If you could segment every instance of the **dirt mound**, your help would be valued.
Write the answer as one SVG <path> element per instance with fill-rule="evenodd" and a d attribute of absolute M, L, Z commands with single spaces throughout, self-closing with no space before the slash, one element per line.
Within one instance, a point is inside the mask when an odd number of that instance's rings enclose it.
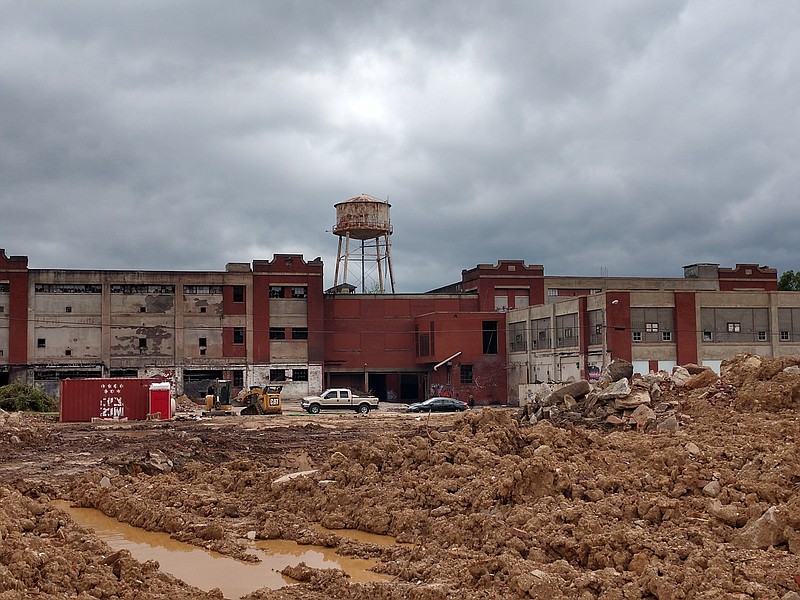
<path fill-rule="evenodd" d="M 773 358 L 767 358 L 749 354 L 741 354 L 728 361 L 723 361 L 721 368 L 721 377 L 724 382 L 736 388 L 735 407 L 740 410 L 762 410 L 775 411 L 800 408 L 800 356 L 792 356 Z"/>

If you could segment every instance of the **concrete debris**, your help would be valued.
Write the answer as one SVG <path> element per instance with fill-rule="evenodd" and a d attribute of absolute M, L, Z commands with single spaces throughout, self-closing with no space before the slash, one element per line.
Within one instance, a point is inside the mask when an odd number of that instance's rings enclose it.
<path fill-rule="evenodd" d="M 740 409 L 779 410 L 797 407 L 800 402 L 800 356 L 764 358 L 746 354 L 742 354 L 721 363 L 721 377 L 708 366 L 692 364 L 674 366 L 671 373 L 663 371 L 627 376 L 629 362 L 617 359 L 608 366 L 594 384 L 584 380 L 557 387 L 552 383 L 545 395 L 534 394 L 522 407 L 519 417 L 520 421 L 534 423 L 545 419 L 555 423 L 578 423 L 588 426 L 629 427 L 641 432 L 675 433 L 688 417 L 680 412 L 681 402 L 673 400 L 690 394 L 695 398 Z M 669 402 L 658 401 L 667 392 L 672 392 Z"/>
<path fill-rule="evenodd" d="M 746 525 L 733 539 L 734 544 L 744 549 L 764 549 L 781 544 L 786 541 L 784 533 L 788 521 L 785 512 L 772 505 L 762 516 Z"/>

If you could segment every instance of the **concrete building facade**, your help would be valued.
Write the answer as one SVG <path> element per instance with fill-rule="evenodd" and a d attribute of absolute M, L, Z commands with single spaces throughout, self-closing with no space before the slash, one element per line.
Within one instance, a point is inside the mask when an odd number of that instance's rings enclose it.
<path fill-rule="evenodd" d="M 202 397 L 210 380 L 231 379 L 235 389 L 251 385 L 282 384 L 286 398 L 299 397 L 333 385 L 376 393 L 382 400 L 412 402 L 434 395 L 473 396 L 477 404 L 514 402 L 520 382 L 562 380 L 590 375 L 616 355 L 631 360 L 641 369 L 666 367 L 673 363 L 702 362 L 713 364 L 741 350 L 775 354 L 797 351 L 798 295 L 778 291 L 776 270 L 756 265 L 738 265 L 731 270 L 707 263 L 685 267 L 683 278 L 601 278 L 545 276 L 544 267 L 508 259 L 463 270 L 459 281 L 422 294 L 359 294 L 348 284 L 324 290 L 322 261 L 295 254 L 276 254 L 273 259 L 228 264 L 224 271 L 149 271 L 29 269 L 26 256 L 8 256 L 0 249 L 0 386 L 13 380 L 36 384 L 55 396 L 62 377 L 158 377 L 170 380 L 178 393 Z"/>

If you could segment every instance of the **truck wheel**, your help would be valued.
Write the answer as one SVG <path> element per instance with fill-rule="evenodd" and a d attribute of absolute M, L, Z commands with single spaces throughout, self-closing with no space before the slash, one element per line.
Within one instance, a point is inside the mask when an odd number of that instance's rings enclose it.
<path fill-rule="evenodd" d="M 357 410 L 359 413 L 364 414 L 368 414 L 370 411 L 370 405 L 366 403 L 361 403 L 363 404 L 360 404 Z"/>
<path fill-rule="evenodd" d="M 309 407 L 308 412 L 312 414 L 319 414 L 320 412 L 320 406 L 317 404 L 313 404 Z"/>

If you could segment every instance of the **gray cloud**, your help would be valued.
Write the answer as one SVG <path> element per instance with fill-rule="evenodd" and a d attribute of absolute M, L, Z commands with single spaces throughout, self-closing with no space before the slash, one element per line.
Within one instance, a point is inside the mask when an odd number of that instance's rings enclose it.
<path fill-rule="evenodd" d="M 436 2 L 143 2 L 120 4 L 86 0 L 82 2 L 0 2 L 0 243 L 11 254 L 27 254 L 34 268 L 223 269 L 226 262 L 270 258 L 275 253 L 300 253 L 325 260 L 327 285 L 332 282 L 336 253 L 334 204 L 364 192 L 392 203 L 392 257 L 399 291 L 422 291 L 458 280 L 462 269 L 507 258 L 545 265 L 546 273 L 681 276 L 681 266 L 694 262 L 758 262 L 783 270 L 800 268 L 796 261 L 800 84 L 794 75 L 800 54 L 800 41 L 794 33 L 800 10 L 795 2 L 694 1 Z"/>

